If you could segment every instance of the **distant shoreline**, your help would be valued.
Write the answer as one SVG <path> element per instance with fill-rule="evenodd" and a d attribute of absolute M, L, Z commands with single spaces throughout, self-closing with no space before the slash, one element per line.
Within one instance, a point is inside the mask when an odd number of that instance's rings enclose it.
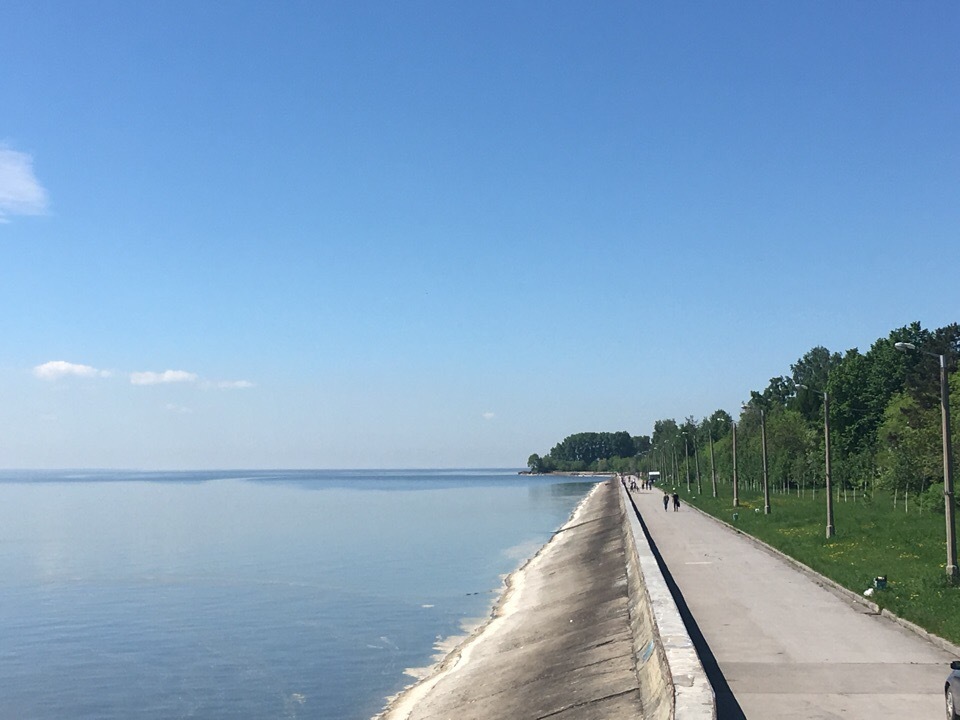
<path fill-rule="evenodd" d="M 607 478 L 612 477 L 618 473 L 614 472 L 586 471 L 559 471 L 539 473 L 528 470 L 522 470 L 518 472 L 519 475 L 536 476 L 549 476 L 572 477 L 603 477 Z"/>

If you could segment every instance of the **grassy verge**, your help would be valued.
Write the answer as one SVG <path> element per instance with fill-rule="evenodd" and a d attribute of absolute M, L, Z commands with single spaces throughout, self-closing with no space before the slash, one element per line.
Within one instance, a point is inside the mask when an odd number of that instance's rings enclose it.
<path fill-rule="evenodd" d="M 740 508 L 732 508 L 732 489 L 729 484 L 718 486 L 718 498 L 712 498 L 705 484 L 705 495 L 697 496 L 694 485 L 688 494 L 685 485 L 678 490 L 686 501 L 774 547 L 852 591 L 862 593 L 873 585 L 874 577 L 887 576 L 887 589 L 876 591 L 870 599 L 897 615 L 960 645 L 960 585 L 951 584 L 945 574 L 946 547 L 944 514 L 934 512 L 904 512 L 902 505 L 894 510 L 892 496 L 877 494 L 872 497 L 834 501 L 835 537 L 825 538 L 826 502 L 822 489 L 813 497 L 808 489 L 803 498 L 793 494 L 771 494 L 771 514 L 764 515 L 762 493 L 748 488 L 740 489 Z"/>

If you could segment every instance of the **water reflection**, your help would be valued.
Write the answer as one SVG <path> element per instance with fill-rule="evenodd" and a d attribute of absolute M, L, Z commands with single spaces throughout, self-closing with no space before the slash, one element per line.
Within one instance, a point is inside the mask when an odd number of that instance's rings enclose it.
<path fill-rule="evenodd" d="M 501 578 L 548 539 L 592 484 L 578 479 L 528 477 L 505 471 L 369 472 L 213 472 L 191 473 L 65 472 L 0 472 L 0 653 L 0 705 L 8 717 L 164 718 L 194 715 L 206 717 L 279 717 L 293 707 L 298 718 L 369 718 L 405 681 L 401 669 L 428 664 L 436 637 L 458 633 L 463 619 L 482 616 L 499 590 Z"/>

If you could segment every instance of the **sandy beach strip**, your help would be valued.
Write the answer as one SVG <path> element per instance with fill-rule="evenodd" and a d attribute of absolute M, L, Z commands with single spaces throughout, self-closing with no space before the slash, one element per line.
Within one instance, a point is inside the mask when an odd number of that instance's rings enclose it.
<path fill-rule="evenodd" d="M 372 720 L 407 720 L 418 705 L 438 683 L 464 668 L 479 645 L 491 641 L 503 628 L 506 621 L 527 603 L 535 599 L 528 597 L 526 578 L 550 554 L 560 548 L 568 536 L 564 531 L 579 524 L 585 506 L 603 484 L 598 482 L 578 504 L 568 520 L 536 554 L 505 579 L 503 591 L 495 603 L 487 620 L 477 626 L 467 635 L 448 638 L 438 643 L 437 650 L 446 653 L 439 662 L 428 668 L 423 678 L 388 700 L 387 707 Z"/>

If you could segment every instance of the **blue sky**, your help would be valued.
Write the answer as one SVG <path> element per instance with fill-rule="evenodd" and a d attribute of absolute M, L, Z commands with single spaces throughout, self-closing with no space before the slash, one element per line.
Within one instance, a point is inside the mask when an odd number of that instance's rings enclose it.
<path fill-rule="evenodd" d="M 0 38 L 0 467 L 223 468 L 520 466 L 571 433 L 596 429 L 649 434 L 656 419 L 731 411 L 812 347 L 861 348 L 914 320 L 932 329 L 959 320 L 960 136 L 960 5 L 954 2 L 655 3 L 489 2 L 14 2 L 3 4 Z"/>

